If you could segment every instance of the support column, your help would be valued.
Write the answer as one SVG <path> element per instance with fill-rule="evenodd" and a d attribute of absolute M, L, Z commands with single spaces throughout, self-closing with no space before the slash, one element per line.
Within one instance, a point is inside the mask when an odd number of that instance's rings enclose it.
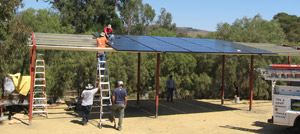
<path fill-rule="evenodd" d="M 2 90 L 1 103 L 2 104 L 1 107 L 1 111 L 0 116 L 3 117 L 3 113 L 4 99 L 4 82 L 2 85 Z"/>
<path fill-rule="evenodd" d="M 221 105 L 225 104 L 224 103 L 224 84 L 225 70 L 225 55 L 223 55 L 223 59 L 222 70 L 222 92 Z"/>
<path fill-rule="evenodd" d="M 254 57 L 255 56 L 251 55 L 251 64 L 250 79 L 250 96 L 249 111 L 253 110 L 252 109 L 253 97 L 253 71 L 254 73 L 253 62 Z"/>
<path fill-rule="evenodd" d="M 141 56 L 139 52 L 138 54 L 138 72 L 137 76 L 138 74 L 137 79 L 137 105 L 139 105 L 140 97 L 140 65 L 141 61 L 139 60 L 141 60 Z"/>
<path fill-rule="evenodd" d="M 288 63 L 290 66 L 291 62 L 291 58 L 292 57 L 288 56 Z M 290 81 L 287 82 L 289 86 L 291 83 Z"/>
<path fill-rule="evenodd" d="M 29 99 L 29 125 L 32 125 L 32 118 L 33 102 L 33 90 L 34 86 L 35 72 L 35 64 L 34 66 L 35 52 L 36 46 L 34 33 L 32 33 L 32 42 L 33 46 L 31 50 L 31 56 L 30 71 L 31 81 L 31 85 Z"/>
<path fill-rule="evenodd" d="M 160 53 L 157 53 L 157 63 L 156 78 L 156 101 L 155 105 L 156 107 L 156 111 L 155 118 L 159 117 L 158 116 L 158 112 L 159 100 L 159 79 L 160 65 Z"/>

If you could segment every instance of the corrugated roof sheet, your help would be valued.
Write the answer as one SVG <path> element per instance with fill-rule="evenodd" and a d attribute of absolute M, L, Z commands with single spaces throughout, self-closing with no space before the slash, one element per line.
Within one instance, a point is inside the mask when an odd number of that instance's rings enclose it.
<path fill-rule="evenodd" d="M 35 33 L 35 38 L 37 49 L 69 50 L 86 51 L 97 51 L 101 50 L 106 51 L 116 51 L 139 52 L 164 52 L 187 53 L 198 53 L 211 54 L 234 55 L 258 55 L 281 56 L 300 56 L 300 52 L 297 48 L 289 47 L 285 47 L 279 44 L 259 43 L 252 43 L 230 42 L 222 40 L 209 39 L 187 38 L 168 37 L 150 36 L 124 35 L 114 35 L 120 39 L 113 39 L 109 44 L 114 48 L 97 48 L 96 39 L 91 35 L 64 34 L 40 33 Z M 30 37 L 28 45 L 32 47 L 32 41 Z"/>

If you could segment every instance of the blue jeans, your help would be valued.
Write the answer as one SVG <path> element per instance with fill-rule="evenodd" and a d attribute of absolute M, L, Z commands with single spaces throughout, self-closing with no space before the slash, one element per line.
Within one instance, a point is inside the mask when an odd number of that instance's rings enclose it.
<path fill-rule="evenodd" d="M 105 59 L 105 53 L 103 52 L 101 53 L 97 53 L 97 57 L 98 63 L 100 61 L 104 61 Z M 100 63 L 101 67 L 104 67 L 104 63 Z"/>
<path fill-rule="evenodd" d="M 110 40 L 114 39 L 114 35 L 112 34 L 107 34 L 109 35 L 105 37 L 109 40 Z"/>
<path fill-rule="evenodd" d="M 105 53 L 103 52 L 101 53 L 97 53 L 97 57 L 98 63 L 100 61 L 104 61 L 105 59 Z M 100 63 L 100 67 L 103 68 L 104 68 L 104 63 Z M 103 71 L 102 69 L 101 74 L 104 74 L 104 70 Z"/>
<path fill-rule="evenodd" d="M 83 118 L 82 119 L 83 125 L 87 124 L 88 120 L 89 120 L 89 116 L 92 108 L 90 104 L 89 106 L 82 106 L 82 109 L 83 113 L 82 114 Z"/>
<path fill-rule="evenodd" d="M 173 94 L 174 88 L 168 88 L 167 95 L 168 93 L 167 97 L 167 101 L 169 101 L 169 98 L 171 98 L 171 102 L 173 102 Z"/>

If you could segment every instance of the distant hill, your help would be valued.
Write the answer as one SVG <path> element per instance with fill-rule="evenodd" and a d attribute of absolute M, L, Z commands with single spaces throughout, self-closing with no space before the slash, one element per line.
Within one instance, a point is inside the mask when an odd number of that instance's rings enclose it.
<path fill-rule="evenodd" d="M 176 32 L 177 34 L 180 33 L 186 34 L 193 37 L 197 37 L 195 36 L 199 34 L 202 35 L 207 35 L 207 34 L 211 32 L 209 31 L 196 29 L 189 27 L 177 27 Z"/>

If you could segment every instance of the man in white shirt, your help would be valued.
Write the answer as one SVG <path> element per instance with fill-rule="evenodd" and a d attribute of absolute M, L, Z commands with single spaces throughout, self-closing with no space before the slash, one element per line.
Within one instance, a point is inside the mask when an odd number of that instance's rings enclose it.
<path fill-rule="evenodd" d="M 93 86 L 90 84 L 89 83 L 87 87 L 86 85 L 86 90 L 83 91 L 81 95 L 82 104 L 81 102 L 83 113 L 83 121 L 82 119 L 83 125 L 86 125 L 88 121 L 91 110 L 93 103 L 94 95 L 97 93 L 98 89 L 99 88 L 94 88 L 93 90 Z"/>
<path fill-rule="evenodd" d="M 166 82 L 166 84 L 168 88 L 167 93 L 168 93 L 167 97 L 167 101 L 169 101 L 169 98 L 171 98 L 171 102 L 173 102 L 173 92 L 176 88 L 175 82 L 172 78 L 172 76 L 171 74 L 169 78 Z"/>

